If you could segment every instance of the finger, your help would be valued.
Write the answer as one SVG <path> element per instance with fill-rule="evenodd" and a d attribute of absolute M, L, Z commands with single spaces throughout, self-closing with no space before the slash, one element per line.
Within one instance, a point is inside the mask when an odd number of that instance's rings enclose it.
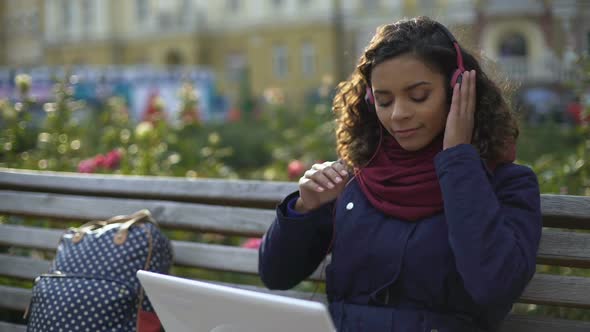
<path fill-rule="evenodd" d="M 348 177 L 348 172 L 346 169 L 346 168 L 341 161 L 336 161 L 332 166 L 341 176 Z"/>
<path fill-rule="evenodd" d="M 467 110 L 472 116 L 475 112 L 476 100 L 476 71 L 472 69 L 469 90 L 469 95 L 470 97 L 468 103 Z"/>
<path fill-rule="evenodd" d="M 461 100 L 460 108 L 459 109 L 461 114 L 465 114 L 468 103 L 469 97 L 469 87 L 471 79 L 470 78 L 470 73 L 466 70 L 463 74 L 463 81 L 462 81 L 460 94 Z"/>
<path fill-rule="evenodd" d="M 317 170 L 312 168 L 312 169 L 307 170 L 303 175 L 303 177 L 307 178 L 311 178 L 317 171 Z"/>
<path fill-rule="evenodd" d="M 324 172 L 317 172 L 310 178 L 312 179 L 322 187 L 325 188 L 332 189 L 335 187 L 335 183 L 324 174 Z"/>
<path fill-rule="evenodd" d="M 299 187 L 302 188 L 317 192 L 321 192 L 325 191 L 324 187 L 312 179 L 308 178 L 302 177 L 299 182 Z"/>
<path fill-rule="evenodd" d="M 453 91 L 452 100 L 450 108 L 450 112 L 454 112 L 453 113 L 458 111 L 460 106 L 460 98 L 459 94 L 460 84 L 458 83 L 457 82 L 453 88 Z"/>
<path fill-rule="evenodd" d="M 342 178 L 334 168 L 335 167 L 329 167 L 323 170 L 323 174 L 333 183 L 337 185 L 338 184 L 342 182 L 343 180 Z"/>
<path fill-rule="evenodd" d="M 323 164 L 319 164 L 315 163 L 317 164 L 313 164 L 311 168 L 311 169 L 316 170 L 320 170 L 324 168 L 326 166 Z"/>

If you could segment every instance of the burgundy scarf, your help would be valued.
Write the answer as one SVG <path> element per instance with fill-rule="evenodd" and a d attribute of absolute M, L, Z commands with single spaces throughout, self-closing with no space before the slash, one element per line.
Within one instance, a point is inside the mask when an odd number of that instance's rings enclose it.
<path fill-rule="evenodd" d="M 416 221 L 443 211 L 443 199 L 434 164 L 434 158 L 438 152 L 442 151 L 444 134 L 439 136 L 428 146 L 418 151 L 405 151 L 394 138 L 388 133 L 384 135 L 379 149 L 367 166 L 356 171 L 358 182 L 366 197 L 374 207 L 387 215 L 410 221 Z M 514 161 L 515 153 L 513 144 L 504 159 L 509 162 Z M 487 165 L 493 169 L 499 162 Z"/>

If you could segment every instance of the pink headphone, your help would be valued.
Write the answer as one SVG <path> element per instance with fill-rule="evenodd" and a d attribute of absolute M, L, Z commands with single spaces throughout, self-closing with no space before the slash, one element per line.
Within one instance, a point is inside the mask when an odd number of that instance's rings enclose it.
<path fill-rule="evenodd" d="M 457 58 L 457 68 L 454 72 L 452 76 L 450 84 L 453 89 L 456 83 L 461 84 L 462 79 L 462 75 L 465 71 L 462 54 L 460 47 L 457 41 L 449 30 L 443 25 L 435 21 L 436 26 L 447 36 L 453 45 L 456 52 Z M 369 106 L 369 110 L 374 110 L 374 106 L 375 102 L 371 87 L 367 85 L 366 90 L 365 100 Z"/>

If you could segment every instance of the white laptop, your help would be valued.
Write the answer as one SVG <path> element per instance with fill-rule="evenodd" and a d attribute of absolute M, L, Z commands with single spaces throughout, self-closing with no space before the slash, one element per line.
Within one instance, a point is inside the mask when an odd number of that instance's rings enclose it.
<path fill-rule="evenodd" d="M 320 303 L 235 288 L 139 270 L 137 275 L 149 298 L 163 326 L 167 332 L 248 332 L 299 332 L 303 331 L 326 332 L 334 332 L 335 330 L 326 307 Z"/>

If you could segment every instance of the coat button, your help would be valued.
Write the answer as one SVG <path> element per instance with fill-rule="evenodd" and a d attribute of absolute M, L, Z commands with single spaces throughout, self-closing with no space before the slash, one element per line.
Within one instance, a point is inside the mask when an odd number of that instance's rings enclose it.
<path fill-rule="evenodd" d="M 349 202 L 346 206 L 347 211 L 348 210 L 352 210 L 354 208 L 354 204 L 353 202 Z"/>

